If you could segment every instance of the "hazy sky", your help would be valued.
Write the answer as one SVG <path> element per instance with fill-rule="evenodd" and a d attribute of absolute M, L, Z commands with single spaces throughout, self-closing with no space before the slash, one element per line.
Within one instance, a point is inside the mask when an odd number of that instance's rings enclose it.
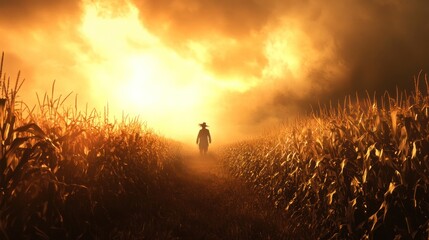
<path fill-rule="evenodd" d="M 278 0 L 133 0 L 111 1 L 86 0 L 80 1 L 58 0 L 0 0 L 0 50 L 6 54 L 5 70 L 13 77 L 20 68 L 27 82 L 22 93 L 24 99 L 35 100 L 35 91 L 42 93 L 49 89 L 52 82 L 56 78 L 58 91 L 62 93 L 74 92 L 79 94 L 80 101 L 98 107 L 103 106 L 108 102 L 112 112 L 119 115 L 122 110 L 147 121 L 150 126 L 167 136 L 193 142 L 198 130 L 198 123 L 206 121 L 211 127 L 214 140 L 240 137 L 275 126 L 298 112 L 306 111 L 310 105 L 365 90 L 381 92 L 397 87 L 412 88 L 412 78 L 421 70 L 426 74 L 429 70 L 429 0 L 378 0 L 366 1 L 352 0 L 306 1 Z"/>

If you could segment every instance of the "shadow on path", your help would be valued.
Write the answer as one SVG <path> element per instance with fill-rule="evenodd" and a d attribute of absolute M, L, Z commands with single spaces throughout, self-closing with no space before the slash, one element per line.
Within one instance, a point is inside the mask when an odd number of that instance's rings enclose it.
<path fill-rule="evenodd" d="M 285 238 L 282 233 L 280 224 L 282 221 L 276 217 L 272 208 L 267 201 L 262 200 L 242 183 L 227 174 L 218 158 L 214 155 L 208 155 L 203 157 L 195 155 L 185 158 L 181 166 L 177 172 L 176 179 L 172 187 L 171 197 L 166 205 L 162 214 L 166 218 L 172 219 L 172 222 L 179 223 L 172 229 L 172 236 L 182 239 L 281 239 Z"/>
<path fill-rule="evenodd" d="M 228 175 L 217 156 L 210 154 L 204 157 L 197 155 L 189 155 L 174 164 L 175 166 L 169 172 L 168 181 L 160 187 L 158 194 L 153 195 L 146 210 L 137 212 L 118 228 L 112 238 L 119 239 L 200 239 L 210 240 L 225 239 L 288 239 L 282 229 L 284 222 L 278 213 L 267 200 L 260 197 L 243 183 Z"/>

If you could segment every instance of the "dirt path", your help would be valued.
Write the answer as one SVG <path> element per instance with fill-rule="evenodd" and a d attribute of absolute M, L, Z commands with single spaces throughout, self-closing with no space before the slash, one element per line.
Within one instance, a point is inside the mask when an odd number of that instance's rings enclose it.
<path fill-rule="evenodd" d="M 175 222 L 179 224 L 173 228 L 172 236 L 179 239 L 280 239 L 285 238 L 281 232 L 280 220 L 276 220 L 276 217 L 268 209 L 272 209 L 266 201 L 262 201 L 254 192 L 246 188 L 244 184 L 229 176 L 216 156 L 212 155 L 207 157 L 191 156 L 185 159 L 181 169 L 177 175 L 177 181 L 174 187 L 175 191 L 166 208 L 165 216 L 176 218 Z"/>
<path fill-rule="evenodd" d="M 228 178 L 229 176 L 223 168 L 221 163 L 217 157 L 213 155 L 202 156 L 195 155 L 187 157 L 184 163 L 185 168 L 186 166 L 187 173 L 191 176 L 207 177 L 216 179 L 219 178 Z"/>
<path fill-rule="evenodd" d="M 229 239 L 287 239 L 282 229 L 281 223 L 285 223 L 273 208 L 271 204 L 250 189 L 243 183 L 228 175 L 221 162 L 214 154 L 203 158 L 197 155 L 189 155 L 179 162 L 172 172 L 166 186 L 161 186 L 161 191 L 154 195 L 154 204 L 147 207 L 149 211 L 137 213 L 125 223 L 124 228 L 118 229 L 118 234 L 113 238 L 120 239 L 191 239 L 195 240 L 202 239 L 206 240 Z M 153 216 L 148 221 L 147 216 Z"/>

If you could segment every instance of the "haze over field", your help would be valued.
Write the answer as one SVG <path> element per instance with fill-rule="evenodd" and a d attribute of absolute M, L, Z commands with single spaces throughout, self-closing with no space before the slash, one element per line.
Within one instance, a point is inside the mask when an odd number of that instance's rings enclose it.
<path fill-rule="evenodd" d="M 223 141 L 252 134 L 278 124 L 287 117 L 308 109 L 308 105 L 364 90 L 375 91 L 393 90 L 397 86 L 408 89 L 418 71 L 429 72 L 429 20 L 429 0 L 376 0 L 372 1 L 334 0 L 324 3 L 314 0 L 303 1 L 279 0 L 264 1 L 260 0 L 192 0 L 186 1 L 162 0 L 80 1 L 58 0 L 31 1 L 27 0 L 1 0 L 0 5 L 0 50 L 6 54 L 5 68 L 13 78 L 19 69 L 27 80 L 21 95 L 26 101 L 35 102 L 35 91 L 42 93 L 50 89 L 53 80 L 57 79 L 57 91 L 65 94 L 71 91 L 78 93 L 79 103 L 101 108 L 108 103 L 112 114 L 120 117 L 123 111 L 147 121 L 149 126 L 166 136 L 192 143 L 195 139 L 199 123 L 205 121 L 210 125 L 214 141 Z"/>

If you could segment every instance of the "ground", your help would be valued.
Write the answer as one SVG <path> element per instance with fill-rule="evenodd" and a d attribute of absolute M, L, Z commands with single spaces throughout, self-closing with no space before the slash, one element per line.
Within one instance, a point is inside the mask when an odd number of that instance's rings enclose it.
<path fill-rule="evenodd" d="M 251 189 L 247 188 L 245 184 L 230 176 L 223 167 L 219 159 L 214 154 L 203 157 L 196 155 L 190 155 L 185 158 L 178 165 L 165 192 L 158 197 L 155 216 L 143 226 L 139 225 L 139 214 L 131 218 L 134 223 L 126 231 L 122 230 L 116 233 L 121 238 L 166 239 L 275 239 L 287 239 L 281 227 L 285 223 L 269 202 L 259 196 Z"/>

